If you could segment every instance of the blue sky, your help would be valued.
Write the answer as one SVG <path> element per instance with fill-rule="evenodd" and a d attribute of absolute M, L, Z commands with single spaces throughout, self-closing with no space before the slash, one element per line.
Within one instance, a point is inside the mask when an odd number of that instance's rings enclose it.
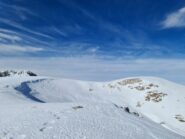
<path fill-rule="evenodd" d="M 1 64 L 3 68 L 7 68 L 11 66 L 6 64 L 8 61 L 12 64 L 10 59 L 17 60 L 20 65 L 20 59 L 36 58 L 36 62 L 35 65 L 39 65 L 39 61 L 56 58 L 60 61 L 65 61 L 64 59 L 70 59 L 68 63 L 63 64 L 60 69 L 67 64 L 74 64 L 74 62 L 83 62 L 79 59 L 85 60 L 86 66 L 78 67 L 70 67 L 65 71 L 69 70 L 73 72 L 84 67 L 93 69 L 86 61 L 88 59 L 96 65 L 104 63 L 110 60 L 109 64 L 113 71 L 110 72 L 110 78 L 105 79 L 111 79 L 119 77 L 137 75 L 153 75 L 163 77 L 164 72 L 166 74 L 165 78 L 168 78 L 171 71 L 178 72 L 177 77 L 169 78 L 175 81 L 181 80 L 185 83 L 184 71 L 185 67 L 182 63 L 185 58 L 185 0 L 101 0 L 16 0 L 0 0 L 0 56 L 3 60 Z M 125 65 L 129 64 L 124 60 L 128 60 L 137 66 L 131 68 L 138 68 L 137 64 L 134 63 L 139 59 L 145 60 L 143 68 L 152 66 L 150 62 L 156 63 L 158 67 L 164 65 L 167 67 L 153 70 L 151 69 L 134 71 L 127 73 L 120 72 L 123 67 L 119 69 L 120 65 Z M 14 68 L 19 68 L 30 67 L 28 63 L 21 67 L 14 62 Z M 117 65 L 118 71 L 114 69 L 114 64 L 119 62 Z M 177 69 L 172 68 L 171 65 L 177 65 Z M 119 74 L 115 76 L 114 71 L 118 72 Z M 97 72 L 100 69 L 94 68 Z"/>
<path fill-rule="evenodd" d="M 64 56 L 75 56 L 88 55 L 107 56 L 111 56 L 129 58 L 178 58 L 184 58 L 185 56 L 185 7 L 185 0 L 106 0 L 102 1 L 96 0 L 91 1 L 83 0 L 1 0 L 0 3 L 0 27 L 0 44 L 5 46 L 1 47 L 8 50 L 0 53 L 3 56 L 10 56 L 19 55 L 43 57 Z M 15 52 L 10 52 L 11 50 Z"/>

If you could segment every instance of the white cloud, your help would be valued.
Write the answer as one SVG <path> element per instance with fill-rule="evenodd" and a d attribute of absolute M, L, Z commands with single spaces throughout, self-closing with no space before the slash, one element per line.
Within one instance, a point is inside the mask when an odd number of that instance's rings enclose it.
<path fill-rule="evenodd" d="M 32 53 L 36 52 L 43 51 L 43 48 L 28 46 L 11 45 L 4 44 L 0 44 L 0 54 L 7 55 L 14 55 L 24 53 Z"/>
<path fill-rule="evenodd" d="M 92 47 L 94 48 L 90 48 L 89 47 L 88 52 L 94 54 L 99 50 L 99 47 Z"/>
<path fill-rule="evenodd" d="M 10 26 L 14 27 L 18 29 L 26 32 L 29 33 L 42 37 L 50 39 L 53 39 L 53 37 L 47 34 L 42 33 L 38 31 L 30 29 L 21 25 L 20 23 L 13 21 L 12 20 L 1 17 L 0 18 L 0 23 L 3 23 Z"/>
<path fill-rule="evenodd" d="M 185 7 L 184 7 L 180 9 L 179 10 L 172 13 L 166 16 L 165 20 L 163 21 L 162 22 L 162 27 L 164 28 L 168 28 L 181 27 L 185 27 Z"/>
<path fill-rule="evenodd" d="M 23 20 L 27 19 L 27 15 L 26 17 L 27 13 L 28 15 L 37 16 L 35 17 L 39 16 L 34 12 L 31 10 L 27 8 L 16 5 L 11 4 L 7 4 L 3 2 L 0 2 L 0 7 L 5 9 L 10 12 L 10 13 L 15 14 Z"/>
<path fill-rule="evenodd" d="M 62 36 L 67 37 L 68 35 L 66 32 L 62 31 L 58 28 L 54 26 L 53 27 L 52 25 L 51 30 L 61 35 Z"/>
<path fill-rule="evenodd" d="M 0 31 L 0 39 L 3 39 L 1 40 L 5 39 L 9 40 L 13 42 L 17 41 L 21 41 L 22 39 L 18 36 L 10 34 L 2 33 Z"/>
<path fill-rule="evenodd" d="M 0 29 L 0 34 L 3 34 L 3 36 L 0 35 L 0 40 L 4 42 L 5 35 L 6 37 L 7 35 L 6 39 L 10 39 L 8 40 L 14 42 L 12 41 L 26 42 L 24 41 L 29 42 L 34 45 L 38 44 L 42 44 L 44 46 L 48 46 L 48 45 L 47 41 L 43 40 L 45 41 L 39 39 L 37 36 L 33 35 L 34 36 L 30 35 L 25 34 L 27 33 L 16 32 L 12 30 L 1 28 Z"/>
<path fill-rule="evenodd" d="M 111 58 L 103 59 L 95 57 L 89 57 L 76 57 L 60 58 L 62 57 L 54 58 L 1 58 L 0 60 L 1 70 L 8 69 L 26 69 L 31 70 L 41 75 L 68 78 L 78 79 L 85 80 L 92 80 L 101 81 L 117 79 L 126 77 L 135 76 L 156 76 L 180 83 L 185 84 L 185 60 L 181 59 L 157 59 L 159 60 L 153 59 L 143 59 L 135 60 L 113 59 Z"/>

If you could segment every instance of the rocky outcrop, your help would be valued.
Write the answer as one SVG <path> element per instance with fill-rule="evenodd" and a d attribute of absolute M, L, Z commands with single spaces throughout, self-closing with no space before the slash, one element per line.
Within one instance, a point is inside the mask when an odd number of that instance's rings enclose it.
<path fill-rule="evenodd" d="M 25 76 L 23 75 L 28 76 L 36 76 L 38 75 L 30 71 L 15 71 L 11 70 L 7 70 L 5 71 L 0 71 L 0 77 L 5 77 L 18 75 L 19 77 L 19 75 L 22 76 L 22 75 Z"/>

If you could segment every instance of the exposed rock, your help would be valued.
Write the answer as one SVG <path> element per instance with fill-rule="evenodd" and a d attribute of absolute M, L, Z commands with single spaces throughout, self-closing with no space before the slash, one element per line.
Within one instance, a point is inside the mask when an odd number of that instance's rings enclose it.
<path fill-rule="evenodd" d="M 158 88 L 159 86 L 152 83 L 147 86 L 151 87 L 155 87 Z"/>
<path fill-rule="evenodd" d="M 123 80 L 118 82 L 119 85 L 123 85 L 123 86 L 131 84 L 133 84 L 137 83 L 142 82 L 142 80 L 138 78 L 132 78 L 134 79 L 129 79 Z"/>
<path fill-rule="evenodd" d="M 82 109 L 84 107 L 82 106 L 76 106 L 72 107 L 74 110 Z"/>
<path fill-rule="evenodd" d="M 143 86 L 136 86 L 135 89 L 139 91 L 141 91 L 145 90 L 145 87 Z"/>
<path fill-rule="evenodd" d="M 185 122 L 185 119 L 182 115 L 178 114 L 179 115 L 175 115 L 175 117 L 177 120 L 181 122 Z"/>
<path fill-rule="evenodd" d="M 30 71 L 27 71 L 27 74 L 30 76 L 36 76 L 38 75 Z"/>
<path fill-rule="evenodd" d="M 10 76 L 10 73 L 7 71 L 3 71 L 5 72 L 0 72 L 0 77 L 3 77 Z"/>
<path fill-rule="evenodd" d="M 1 71 L 0 73 L 0 77 L 5 77 L 19 75 L 20 76 L 24 75 L 29 76 L 36 76 L 38 75 L 30 71 L 15 71 L 11 70 L 7 70 L 5 71 Z"/>
<path fill-rule="evenodd" d="M 125 112 L 130 113 L 130 109 L 127 107 L 124 108 Z"/>
<path fill-rule="evenodd" d="M 161 99 L 165 96 L 167 96 L 167 94 L 160 92 L 159 92 L 156 90 L 152 91 L 147 92 L 147 96 L 145 98 L 146 102 L 147 101 L 159 102 L 163 100 Z"/>

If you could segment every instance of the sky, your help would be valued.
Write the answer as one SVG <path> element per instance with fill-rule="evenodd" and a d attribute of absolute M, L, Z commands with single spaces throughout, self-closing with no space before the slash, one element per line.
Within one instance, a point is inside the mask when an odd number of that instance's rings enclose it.
<path fill-rule="evenodd" d="M 19 0 L 0 0 L 0 59 L 1 69 L 31 69 L 43 74 L 54 76 L 87 80 L 109 80 L 131 76 L 159 76 L 185 85 L 185 0 L 101 0 Z"/>

